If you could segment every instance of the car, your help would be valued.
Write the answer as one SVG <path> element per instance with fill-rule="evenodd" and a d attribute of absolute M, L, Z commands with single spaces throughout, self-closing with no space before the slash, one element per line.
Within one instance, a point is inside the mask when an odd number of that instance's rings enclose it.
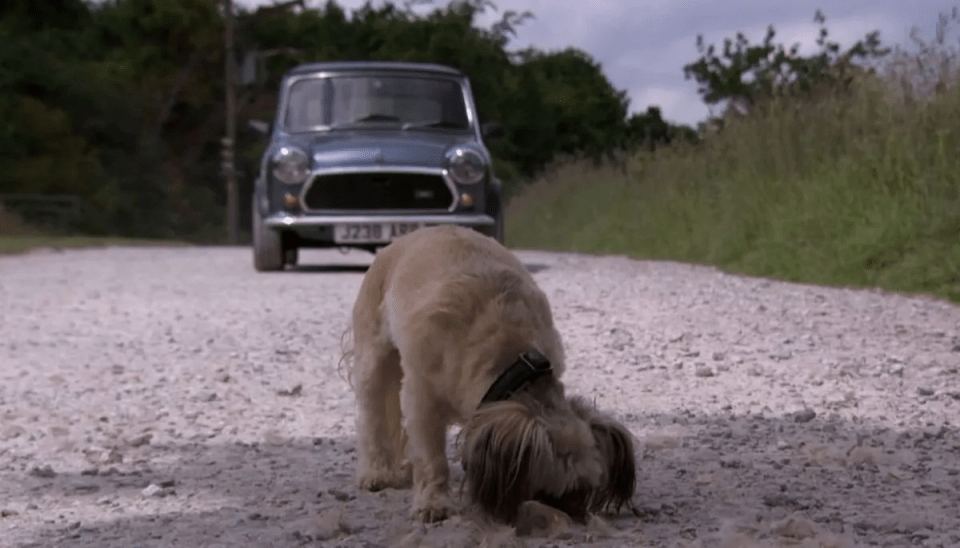
<path fill-rule="evenodd" d="M 470 227 L 503 243 L 504 231 L 501 182 L 494 174 L 491 155 L 483 140 L 501 134 L 498 123 L 480 124 L 468 76 L 455 68 L 439 64 L 396 61 L 341 61 L 302 64 L 288 71 L 282 78 L 274 122 L 251 120 L 250 125 L 269 135 L 253 190 L 252 209 L 253 261 L 256 271 L 276 271 L 297 263 L 299 248 L 363 249 L 374 253 L 394 239 L 420 227 L 447 224 Z"/>

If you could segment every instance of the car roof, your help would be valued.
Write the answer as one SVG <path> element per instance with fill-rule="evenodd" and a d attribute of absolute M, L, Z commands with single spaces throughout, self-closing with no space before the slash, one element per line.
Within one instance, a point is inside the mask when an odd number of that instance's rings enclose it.
<path fill-rule="evenodd" d="M 296 75 L 327 71 L 361 71 L 365 70 L 378 71 L 389 71 L 393 70 L 430 72 L 439 73 L 463 77 L 464 73 L 452 67 L 435 63 L 428 63 L 397 61 L 330 61 L 299 64 L 287 72 L 288 75 Z"/>

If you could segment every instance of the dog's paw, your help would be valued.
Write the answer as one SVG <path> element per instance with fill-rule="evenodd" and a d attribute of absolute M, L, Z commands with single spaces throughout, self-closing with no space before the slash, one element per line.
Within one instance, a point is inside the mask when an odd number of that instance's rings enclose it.
<path fill-rule="evenodd" d="M 446 519 L 455 513 L 454 507 L 447 497 L 443 497 L 415 505 L 411 512 L 411 517 L 416 520 L 426 523 L 438 522 Z"/>
<path fill-rule="evenodd" d="M 374 492 L 389 488 L 401 489 L 410 487 L 412 483 L 412 478 L 408 468 L 397 471 L 381 471 L 369 472 L 361 474 L 358 480 L 358 484 L 361 489 Z"/>
<path fill-rule="evenodd" d="M 358 480 L 358 485 L 360 489 L 373 492 L 379 491 L 388 487 L 387 478 L 380 475 L 366 475 L 360 477 Z"/>
<path fill-rule="evenodd" d="M 388 473 L 370 473 L 359 476 L 358 484 L 361 489 L 373 492 L 379 491 L 388 488 L 393 487 L 393 476 Z"/>

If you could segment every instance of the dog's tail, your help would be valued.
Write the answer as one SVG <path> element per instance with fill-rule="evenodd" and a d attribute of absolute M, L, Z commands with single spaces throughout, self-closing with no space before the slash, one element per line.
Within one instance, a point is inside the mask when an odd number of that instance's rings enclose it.
<path fill-rule="evenodd" d="M 354 389 L 352 381 L 353 375 L 353 365 L 355 355 L 353 341 L 353 334 L 352 327 L 348 326 L 342 334 L 340 338 L 340 342 L 341 356 L 338 362 L 337 368 L 339 376 L 343 379 Z"/>

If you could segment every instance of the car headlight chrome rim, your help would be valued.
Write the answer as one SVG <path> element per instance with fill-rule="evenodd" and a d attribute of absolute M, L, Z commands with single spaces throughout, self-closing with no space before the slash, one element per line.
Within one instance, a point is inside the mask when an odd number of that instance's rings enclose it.
<path fill-rule="evenodd" d="M 309 159 L 305 152 L 297 148 L 288 146 L 285 146 L 278 149 L 273 155 L 271 159 L 273 176 L 278 180 L 286 184 L 297 184 L 306 181 L 310 174 Z"/>
<path fill-rule="evenodd" d="M 479 153 L 468 148 L 455 148 L 447 154 L 450 175 L 456 183 L 464 185 L 476 184 L 482 180 L 486 171 L 486 163 Z"/>

